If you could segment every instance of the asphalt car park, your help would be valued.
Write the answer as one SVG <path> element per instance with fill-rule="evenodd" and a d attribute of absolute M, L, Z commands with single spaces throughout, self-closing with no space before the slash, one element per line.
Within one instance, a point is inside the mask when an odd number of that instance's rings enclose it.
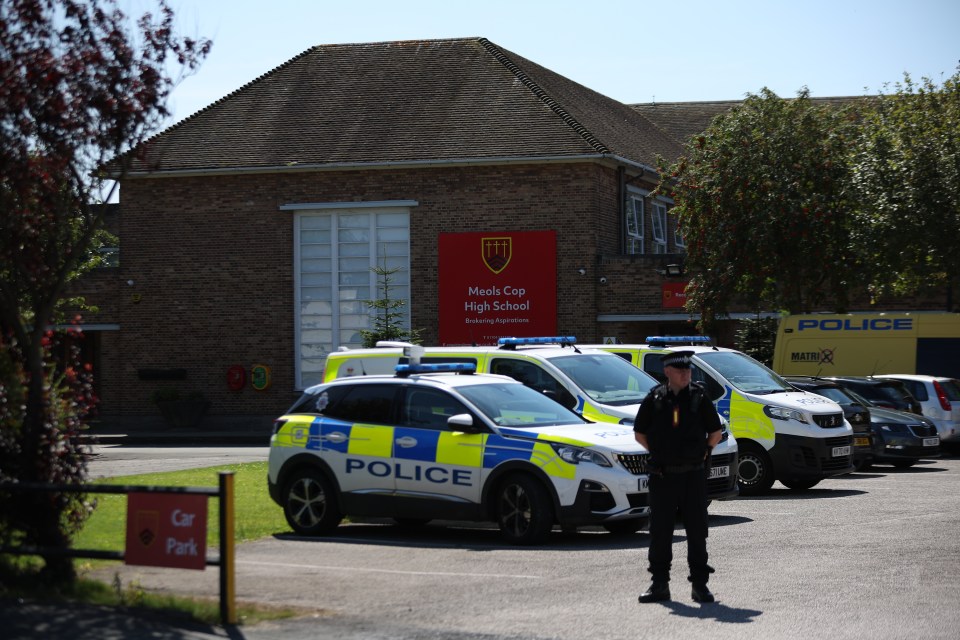
<path fill-rule="evenodd" d="M 960 457 L 924 460 L 909 469 L 880 468 L 827 479 L 808 491 L 791 491 L 776 483 L 768 495 L 711 504 L 710 562 L 717 570 L 710 584 L 719 601 L 711 606 L 692 603 L 684 580 L 684 535 L 678 530 L 672 602 L 638 605 L 636 596 L 646 585 L 646 532 L 617 537 L 598 528 L 569 533 L 555 528 L 542 547 L 503 545 L 495 525 L 448 522 L 410 530 L 384 519 L 342 524 L 334 535 L 308 539 L 286 531 L 237 547 L 237 600 L 301 608 L 304 617 L 241 628 L 247 640 L 310 638 L 579 639 L 588 637 L 614 639 L 697 637 L 727 638 L 954 638 L 960 623 L 960 607 L 956 606 L 960 575 L 951 569 L 960 557 Z M 153 591 L 209 596 L 217 591 L 217 573 L 119 565 L 101 569 L 102 576 Z"/>

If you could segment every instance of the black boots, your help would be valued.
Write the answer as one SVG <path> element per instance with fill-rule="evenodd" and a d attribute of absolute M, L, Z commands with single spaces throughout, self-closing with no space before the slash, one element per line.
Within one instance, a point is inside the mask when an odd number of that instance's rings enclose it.
<path fill-rule="evenodd" d="M 703 603 L 713 603 L 715 600 L 714 596 L 707 586 L 706 584 L 693 584 L 691 596 L 694 602 Z"/>
<path fill-rule="evenodd" d="M 662 582 L 653 582 L 647 590 L 638 597 L 639 603 L 645 603 L 669 600 L 670 596 L 669 586 L 668 583 Z"/>

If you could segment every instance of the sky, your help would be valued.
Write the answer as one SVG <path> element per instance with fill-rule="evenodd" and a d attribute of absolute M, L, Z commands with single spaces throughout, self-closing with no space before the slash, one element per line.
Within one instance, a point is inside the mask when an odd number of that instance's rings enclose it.
<path fill-rule="evenodd" d="M 908 74 L 917 79 L 928 77 L 938 82 L 953 74 L 960 63 L 960 0 L 669 0 L 657 2 L 614 0 L 170 0 L 180 35 L 210 37 L 214 47 L 199 71 L 181 82 L 171 96 L 172 124 L 207 106 L 313 46 L 328 44 L 481 37 L 623 103 L 711 101 L 741 99 L 766 87 L 782 97 L 792 97 L 805 86 L 816 97 L 874 94 Z M 149 0 L 118 0 L 125 13 L 137 15 L 155 5 Z"/>

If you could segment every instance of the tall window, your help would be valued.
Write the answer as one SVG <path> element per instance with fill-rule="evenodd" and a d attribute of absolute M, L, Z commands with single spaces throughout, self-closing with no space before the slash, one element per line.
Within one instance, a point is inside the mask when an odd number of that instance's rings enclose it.
<path fill-rule="evenodd" d="M 642 197 L 636 196 L 631 196 L 627 198 L 626 215 L 626 254 L 644 254 L 644 201 Z"/>
<path fill-rule="evenodd" d="M 408 315 L 401 322 L 409 329 L 410 280 L 409 275 L 409 210 L 397 207 L 372 207 L 299 212 L 295 218 L 296 290 L 297 369 L 296 373 L 298 389 L 319 383 L 328 353 L 342 346 L 359 347 L 362 343 L 360 330 L 371 328 L 370 307 L 364 302 L 382 296 L 381 283 L 371 269 L 377 266 L 401 269 L 390 277 L 390 298 L 409 302 L 403 308 Z"/>
<path fill-rule="evenodd" d="M 667 206 L 658 202 L 654 202 L 651 223 L 652 230 L 653 250 L 654 254 L 660 254 L 667 253 Z"/>

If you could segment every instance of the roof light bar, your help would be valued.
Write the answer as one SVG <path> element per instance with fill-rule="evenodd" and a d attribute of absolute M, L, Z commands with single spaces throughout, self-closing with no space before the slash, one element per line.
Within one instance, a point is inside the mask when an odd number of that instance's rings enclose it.
<path fill-rule="evenodd" d="M 691 345 L 710 345 L 711 339 L 706 336 L 648 336 L 645 341 L 649 344 L 669 344 L 676 345 L 680 344 Z"/>
<path fill-rule="evenodd" d="M 450 372 L 469 374 L 475 373 L 477 366 L 473 363 L 443 363 L 423 364 L 418 363 L 414 364 L 399 364 L 394 368 L 398 377 L 406 377 L 413 374 L 437 373 Z"/>
<path fill-rule="evenodd" d="M 576 343 L 576 336 L 554 336 L 552 337 L 528 337 L 520 338 L 516 337 L 500 338 L 498 341 L 499 346 L 505 348 L 513 348 L 517 346 L 530 345 L 559 344 L 562 346 L 572 345 Z"/>

